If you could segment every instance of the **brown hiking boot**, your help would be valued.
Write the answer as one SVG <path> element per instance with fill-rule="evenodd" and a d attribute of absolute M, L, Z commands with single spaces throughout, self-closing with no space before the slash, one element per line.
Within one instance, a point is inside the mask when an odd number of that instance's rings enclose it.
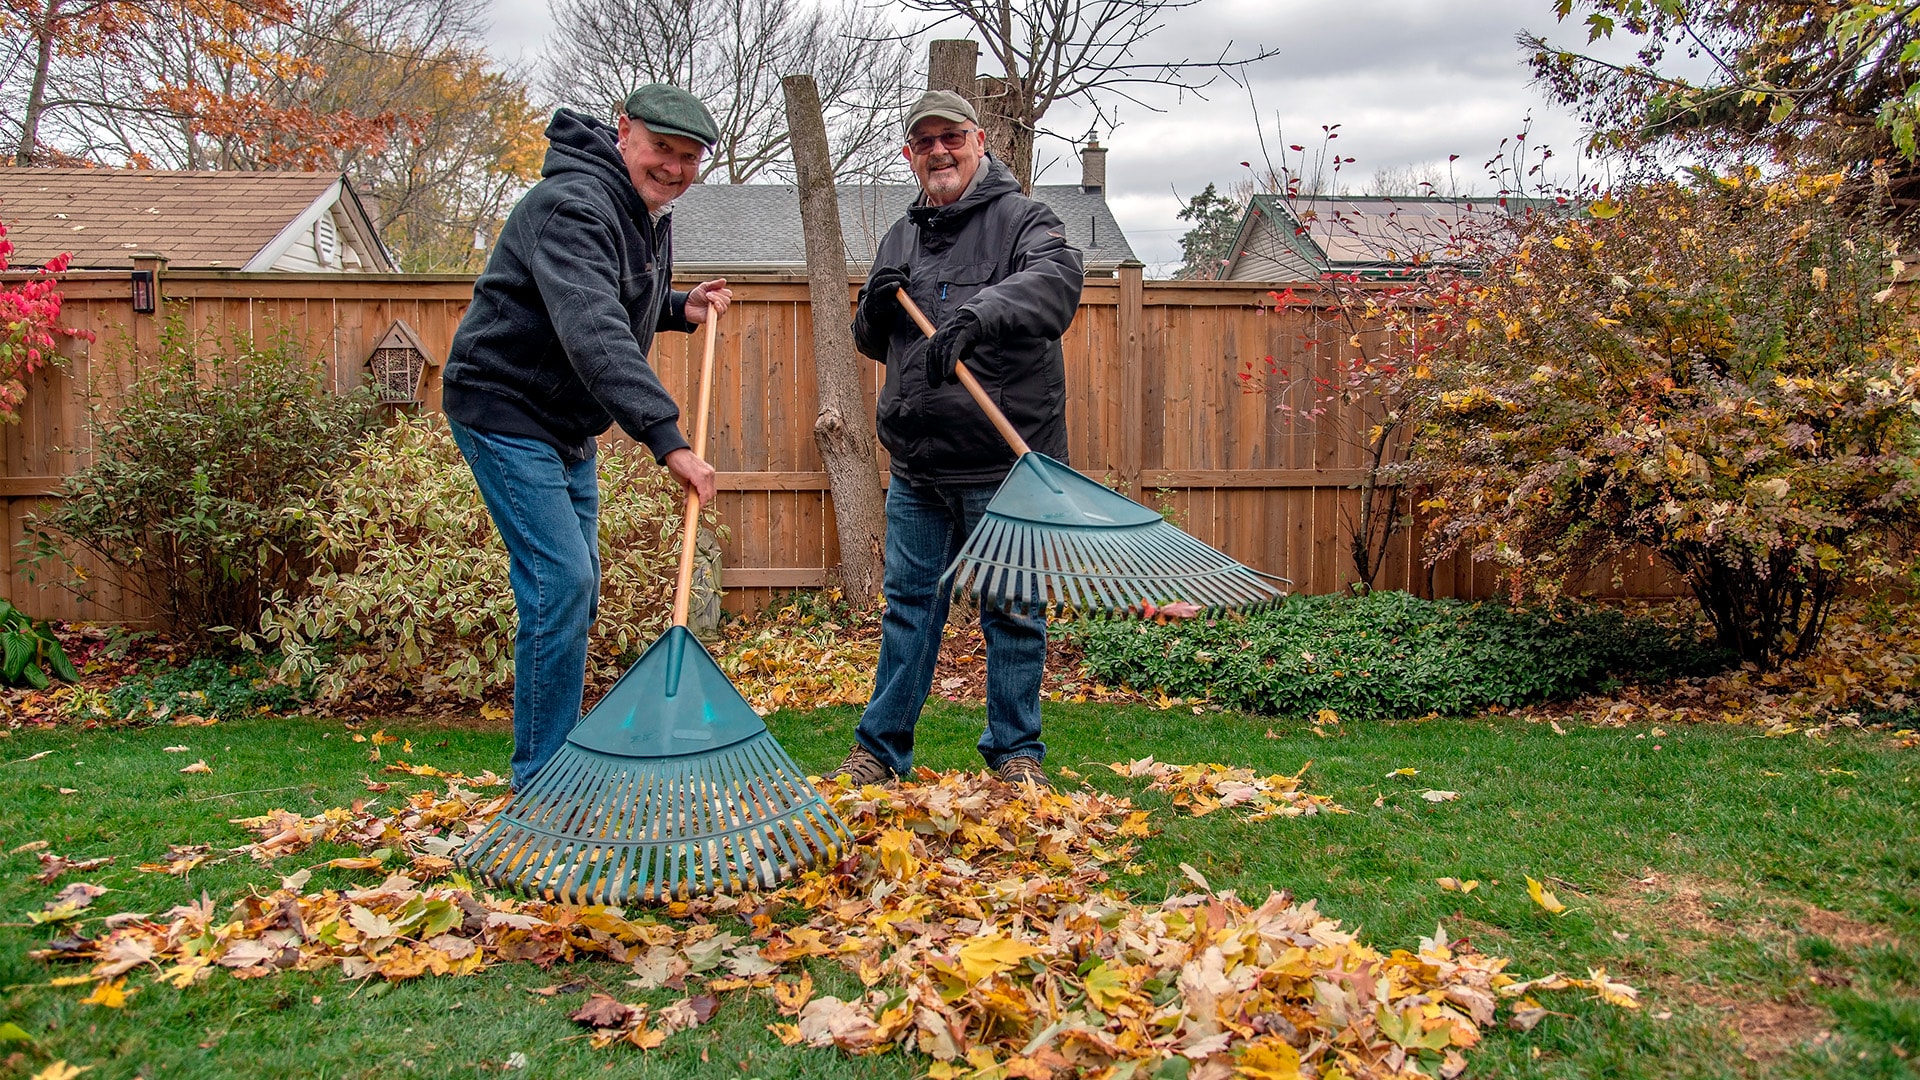
<path fill-rule="evenodd" d="M 1030 783 L 1042 790 L 1050 790 L 1052 785 L 1046 775 L 1040 761 L 1030 756 L 1021 755 L 1006 759 L 998 767 L 996 771 L 1000 779 L 1016 786 L 1023 786 Z"/>
<path fill-rule="evenodd" d="M 894 779 L 894 773 L 887 765 L 862 746 L 856 743 L 838 768 L 828 775 L 826 779 L 834 779 L 844 776 L 850 778 L 855 785 L 883 784 Z"/>

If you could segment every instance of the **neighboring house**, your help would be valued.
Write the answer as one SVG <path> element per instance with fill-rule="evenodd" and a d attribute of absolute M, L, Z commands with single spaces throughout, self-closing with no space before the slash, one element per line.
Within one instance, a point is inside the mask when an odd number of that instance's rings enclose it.
<path fill-rule="evenodd" d="M 1531 212 L 1552 212 L 1560 207 L 1556 200 L 1499 196 L 1479 198 L 1347 196 L 1305 196 L 1290 200 L 1274 194 L 1255 195 L 1244 217 L 1223 271 L 1222 279 L 1278 282 L 1319 280 L 1334 274 L 1383 279 L 1406 273 L 1416 266 L 1473 262 L 1471 238 L 1499 220 Z"/>
<path fill-rule="evenodd" d="M 165 257 L 170 268 L 259 272 L 390 273 L 399 269 L 349 180 L 343 175 L 313 172 L 196 171 L 13 167 L 0 168 L 0 221 L 15 249 L 10 261 L 14 267 L 38 266 L 61 252 L 72 252 L 74 269 L 119 269 L 132 267 L 134 256 L 153 252 Z"/>
<path fill-rule="evenodd" d="M 675 272 L 695 277 L 748 272 L 806 273 L 806 255 L 796 187 L 767 184 L 722 185 L 700 184 L 690 188 L 673 203 L 673 256 Z M 1111 276 L 1120 264 L 1136 258 L 1104 198 L 1105 149 L 1091 142 L 1082 149 L 1083 182 L 1076 185 L 1035 185 L 1032 197 L 1048 205 L 1063 222 L 1068 241 L 1081 250 L 1089 276 Z M 836 188 L 847 261 L 860 268 L 870 265 L 881 238 L 920 193 L 917 185 L 841 185 Z"/>

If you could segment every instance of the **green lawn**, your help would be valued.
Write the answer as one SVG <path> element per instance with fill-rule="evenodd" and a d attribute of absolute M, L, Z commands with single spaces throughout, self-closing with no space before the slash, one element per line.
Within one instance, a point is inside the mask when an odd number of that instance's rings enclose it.
<path fill-rule="evenodd" d="M 1920 1040 L 1920 751 L 1893 749 L 1884 733 L 1766 739 L 1750 728 L 1571 728 L 1566 735 L 1506 719 L 1363 725 L 1323 738 L 1307 729 L 1224 715 L 1105 706 L 1048 706 L 1049 761 L 1155 809 L 1167 803 L 1096 765 L 1149 754 L 1170 762 L 1216 761 L 1290 773 L 1310 758 L 1309 785 L 1355 813 L 1246 824 L 1225 811 L 1197 819 L 1160 813 L 1137 887 L 1145 898 L 1182 890 L 1181 861 L 1255 901 L 1275 886 L 1320 903 L 1377 948 L 1410 947 L 1439 922 L 1529 976 L 1599 967 L 1642 989 L 1646 1007 L 1631 1013 L 1559 993 L 1542 1001 L 1559 1012 L 1529 1032 L 1499 1030 L 1469 1056 L 1471 1076 L 1914 1076 Z M 0 1076 L 30 1076 L 55 1059 L 93 1068 L 86 1077 L 453 1076 L 492 1074 L 524 1054 L 527 1076 L 915 1076 L 925 1060 L 785 1048 L 765 1030 L 772 1008 L 746 995 L 728 995 L 715 1021 L 650 1053 L 591 1050 L 565 1015 L 594 986 L 634 999 L 614 965 L 500 966 L 476 977 L 357 987 L 327 973 L 238 981 L 222 976 L 186 992 L 131 979 L 138 992 L 123 1011 L 79 1004 L 86 989 L 45 985 L 67 971 L 26 958 L 57 933 L 26 921 L 58 888 L 34 884 L 35 853 L 0 854 L 0 1017 L 32 1038 L 0 1046 Z M 320 850 L 267 869 L 242 858 L 197 869 L 188 881 L 135 871 L 176 842 L 237 846 L 251 839 L 227 819 L 282 807 L 307 814 L 364 797 L 388 801 L 429 781 L 384 775 L 338 722 L 264 719 L 208 727 L 125 731 L 21 730 L 0 741 L 0 853 L 42 838 L 67 858 L 114 855 L 114 864 L 76 877 L 113 888 L 90 911 L 162 911 L 207 892 L 222 909 L 245 889 L 344 851 Z M 412 760 L 470 772 L 506 768 L 506 734 L 387 721 L 384 730 L 413 740 Z M 844 753 L 857 711 L 838 708 L 772 717 L 775 734 L 804 765 L 827 769 Z M 934 703 L 922 724 L 921 765 L 974 768 L 981 709 Z M 1525 877 L 1541 878 L 1572 910 L 1554 918 L 1527 898 Z M 349 872 L 319 871 L 308 889 L 358 880 Z M 1482 882 L 1467 895 L 1437 888 L 1440 876 Z M 369 774 L 397 785 L 376 797 L 360 781 Z M 1459 791 L 1457 802 L 1427 803 L 1426 789 Z M 817 966 L 826 993 L 847 978 Z M 211 774 L 176 771 L 203 757 Z M 551 999 L 527 991 L 560 986 Z"/>

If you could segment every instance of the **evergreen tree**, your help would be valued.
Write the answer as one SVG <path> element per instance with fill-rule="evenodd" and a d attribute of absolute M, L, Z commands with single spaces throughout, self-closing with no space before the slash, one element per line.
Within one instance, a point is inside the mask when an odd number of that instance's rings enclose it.
<path fill-rule="evenodd" d="M 1243 214 L 1243 208 L 1236 202 L 1218 193 L 1210 182 L 1205 189 L 1191 200 L 1177 216 L 1180 220 L 1193 222 L 1192 227 L 1182 236 L 1183 262 L 1175 276 L 1185 279 L 1217 279 L 1223 276 Z"/>

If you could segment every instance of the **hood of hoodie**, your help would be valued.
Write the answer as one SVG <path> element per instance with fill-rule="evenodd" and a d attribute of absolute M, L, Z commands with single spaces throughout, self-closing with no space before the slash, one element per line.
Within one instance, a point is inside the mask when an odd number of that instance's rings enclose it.
<path fill-rule="evenodd" d="M 1008 167 L 989 154 L 982 158 L 983 175 L 977 175 L 967 191 L 954 203 L 943 206 L 926 206 L 924 192 L 908 210 L 908 217 L 917 227 L 936 232 L 950 232 L 980 207 L 1010 192 L 1019 193 L 1020 186 Z"/>
<path fill-rule="evenodd" d="M 634 220 L 644 220 L 648 216 L 646 206 L 634 186 L 617 143 L 617 128 L 605 122 L 562 107 L 555 112 L 545 132 L 551 144 L 542 167 L 542 177 L 551 177 L 566 173 L 586 173 L 615 192 Z"/>

